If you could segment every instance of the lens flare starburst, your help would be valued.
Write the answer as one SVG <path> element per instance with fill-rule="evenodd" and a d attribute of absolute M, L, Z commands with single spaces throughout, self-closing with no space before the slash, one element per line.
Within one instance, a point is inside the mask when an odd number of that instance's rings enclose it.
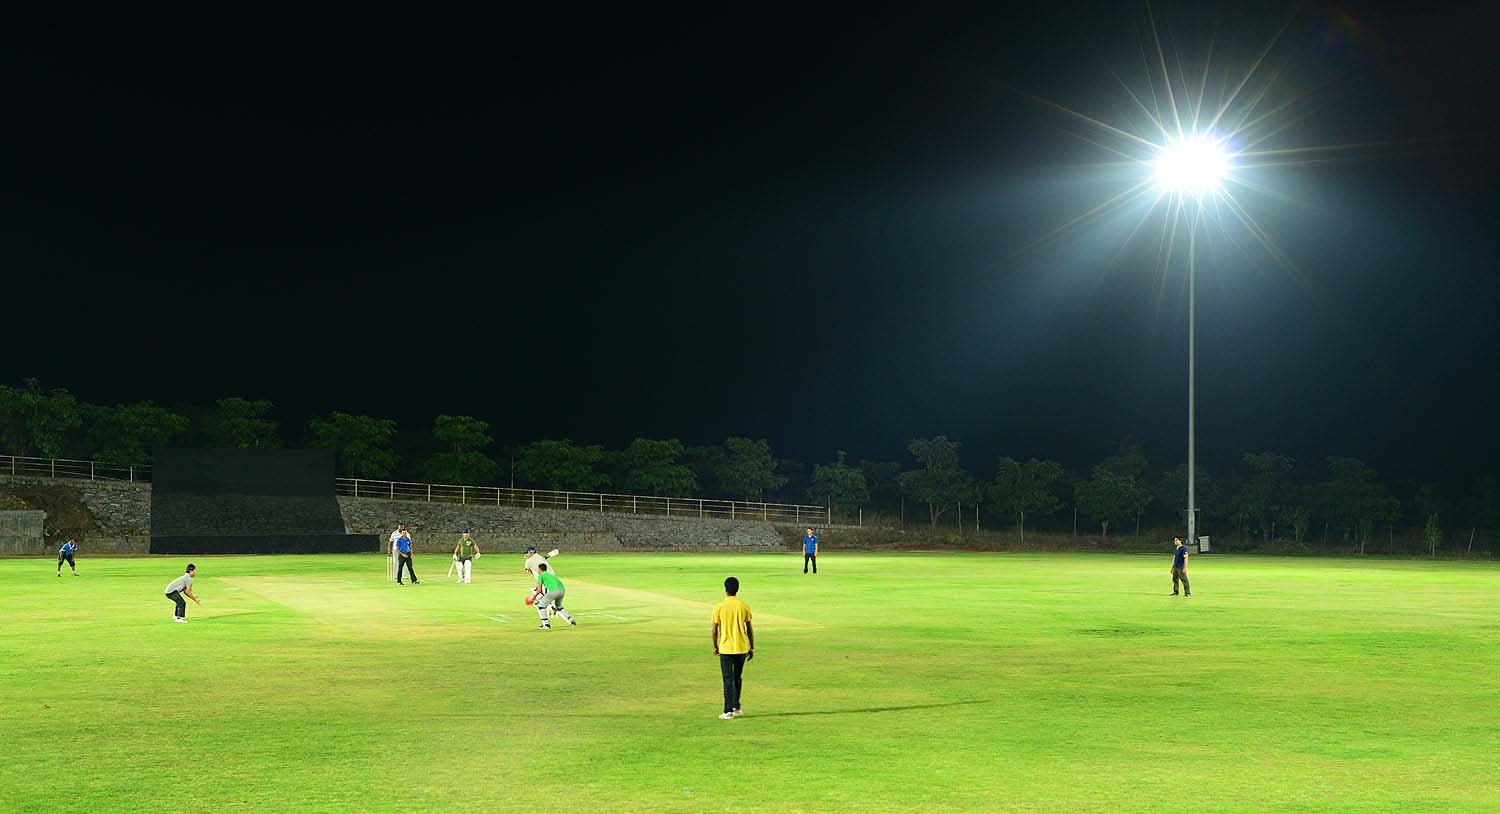
<path fill-rule="evenodd" d="M 1140 214 L 1124 243 L 1148 238 L 1156 248 L 1158 271 L 1164 276 L 1176 257 L 1192 260 L 1189 247 L 1217 237 L 1232 247 L 1257 246 L 1287 272 L 1297 272 L 1296 266 L 1254 216 L 1252 200 L 1291 199 L 1278 185 L 1272 171 L 1357 157 L 1380 144 L 1313 145 L 1289 143 L 1290 136 L 1317 111 L 1317 88 L 1292 87 L 1284 77 L 1296 51 L 1284 42 L 1298 13 L 1289 14 L 1262 45 L 1229 56 L 1229 44 L 1243 45 L 1241 36 L 1180 40 L 1161 30 L 1147 5 L 1143 33 L 1137 39 L 1140 71 L 1131 82 L 1117 72 L 1114 76 L 1123 113 L 1105 119 L 1031 94 L 1022 94 L 1080 126 L 1067 130 L 1072 136 L 1108 154 L 1109 160 L 1088 165 L 1101 169 L 1100 178 L 1120 179 L 1120 185 L 1072 218 L 1029 243 L 1029 250 L 1098 221 L 1131 212 Z"/>
<path fill-rule="evenodd" d="M 1153 180 L 1162 194 L 1200 200 L 1220 192 L 1231 168 L 1232 156 L 1223 143 L 1210 132 L 1200 132 L 1181 139 L 1172 139 L 1162 146 L 1157 156 L 1149 161 Z"/>

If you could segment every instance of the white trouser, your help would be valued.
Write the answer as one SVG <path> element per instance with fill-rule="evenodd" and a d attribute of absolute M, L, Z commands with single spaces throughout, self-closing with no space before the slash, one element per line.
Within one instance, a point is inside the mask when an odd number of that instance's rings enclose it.
<path fill-rule="evenodd" d="M 470 582 L 471 578 L 472 560 L 468 559 L 460 561 L 459 565 L 460 577 L 465 583 Z"/>

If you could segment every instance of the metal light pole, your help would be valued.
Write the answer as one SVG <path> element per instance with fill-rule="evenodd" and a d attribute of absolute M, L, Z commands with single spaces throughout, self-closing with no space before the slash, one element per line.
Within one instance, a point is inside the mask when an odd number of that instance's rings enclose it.
<path fill-rule="evenodd" d="M 1187 543 L 1191 545 L 1197 542 L 1196 525 L 1195 480 L 1196 474 L 1195 427 L 1195 241 L 1199 210 L 1195 208 L 1189 219 L 1188 284 L 1189 299 L 1188 304 L 1189 327 L 1188 346 L 1188 408 L 1187 491 Z"/>
<path fill-rule="evenodd" d="M 1170 138 L 1160 147 L 1158 158 L 1148 163 L 1153 167 L 1157 181 L 1171 196 L 1173 230 L 1180 217 L 1186 216 L 1188 235 L 1187 269 L 1188 283 L 1188 370 L 1187 541 L 1190 545 L 1197 542 L 1196 503 L 1195 348 L 1196 312 L 1196 232 L 1205 207 L 1205 197 L 1211 199 L 1220 193 L 1222 180 L 1229 174 L 1231 160 L 1225 149 L 1225 141 L 1206 130 Z"/>

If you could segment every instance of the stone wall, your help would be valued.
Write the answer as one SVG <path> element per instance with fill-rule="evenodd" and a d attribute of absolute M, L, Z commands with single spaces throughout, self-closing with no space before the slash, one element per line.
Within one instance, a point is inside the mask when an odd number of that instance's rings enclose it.
<path fill-rule="evenodd" d="M 679 550 L 783 550 L 783 542 L 771 524 L 758 521 L 666 517 L 662 516 L 384 500 L 376 498 L 339 497 L 348 533 L 378 533 L 385 541 L 397 523 L 405 523 L 411 531 L 415 550 L 426 553 L 451 551 L 463 528 L 470 528 L 483 551 L 490 545 L 496 550 L 519 551 L 527 545 L 581 551 Z"/>
<path fill-rule="evenodd" d="M 148 551 L 150 515 L 150 485 L 145 483 L 48 478 L 0 474 L 0 490 L 18 496 L 32 508 L 48 512 L 44 530 L 45 542 L 37 553 L 52 554 L 68 536 L 79 539 L 82 553 L 143 554 Z"/>
<path fill-rule="evenodd" d="M 46 512 L 38 510 L 8 510 L 0 512 L 0 553 L 11 554 L 31 554 L 48 553 L 44 531 Z"/>
<path fill-rule="evenodd" d="M 483 550 L 518 551 L 528 545 L 577 551 L 690 550 L 784 551 L 784 541 L 770 522 L 454 504 L 365 498 L 338 497 L 345 533 L 376 533 L 384 542 L 398 521 L 409 525 L 417 552 L 450 552 L 464 526 L 472 529 Z M 49 509 L 43 554 L 56 550 L 52 538 L 77 535 L 84 553 L 148 553 L 151 522 L 151 486 L 147 483 L 72 480 L 0 475 L 0 490 L 11 489 L 28 501 L 27 509 L 46 508 L 29 504 L 38 502 L 67 508 L 64 520 Z"/>

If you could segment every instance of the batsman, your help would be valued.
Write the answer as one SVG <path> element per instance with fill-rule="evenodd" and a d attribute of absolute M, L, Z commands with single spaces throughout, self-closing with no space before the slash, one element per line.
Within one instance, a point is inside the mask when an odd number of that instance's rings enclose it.
<path fill-rule="evenodd" d="M 456 544 L 452 555 L 454 565 L 450 567 L 450 575 L 455 568 L 458 572 L 457 582 L 465 584 L 471 583 L 472 573 L 472 561 L 480 557 L 481 553 L 468 528 L 463 528 L 461 540 Z"/>
<path fill-rule="evenodd" d="M 540 554 L 535 546 L 527 546 L 524 551 L 524 570 L 535 579 L 539 573 L 539 566 L 546 563 L 560 553 L 558 549 L 552 549 L 544 555 Z"/>

